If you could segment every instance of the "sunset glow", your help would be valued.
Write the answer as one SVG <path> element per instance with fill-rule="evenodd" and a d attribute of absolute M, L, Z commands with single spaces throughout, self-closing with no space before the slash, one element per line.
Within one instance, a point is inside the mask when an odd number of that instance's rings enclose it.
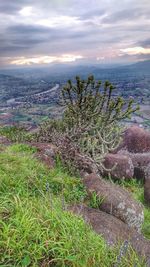
<path fill-rule="evenodd" d="M 144 55 L 149 54 L 150 54 L 150 48 L 137 47 L 133 47 L 133 48 L 120 49 L 120 51 L 126 54 L 131 55 L 146 54 Z"/>
<path fill-rule="evenodd" d="M 54 62 L 58 62 L 62 63 L 67 62 L 73 62 L 77 60 L 78 59 L 82 59 L 83 57 L 79 55 L 75 56 L 77 55 L 63 55 L 59 57 L 53 56 L 46 56 L 40 57 L 28 58 L 22 57 L 15 60 L 11 61 L 11 64 L 16 65 L 24 65 L 41 64 L 49 64 Z"/>

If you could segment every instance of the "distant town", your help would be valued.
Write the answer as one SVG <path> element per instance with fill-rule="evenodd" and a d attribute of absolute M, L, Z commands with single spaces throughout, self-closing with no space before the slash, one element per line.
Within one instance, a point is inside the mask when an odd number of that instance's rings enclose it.
<path fill-rule="evenodd" d="M 61 89 L 66 83 L 69 78 L 73 80 L 76 75 L 79 75 L 85 79 L 89 74 L 93 74 L 96 80 L 102 80 L 103 83 L 107 79 L 115 86 L 114 97 L 120 95 L 127 99 L 132 98 L 134 99 L 135 103 L 140 105 L 140 111 L 133 115 L 133 117 L 125 123 L 134 123 L 146 127 L 150 127 L 150 75 L 148 65 L 150 66 L 150 61 L 146 61 L 141 67 L 141 63 L 132 65 L 125 67 L 105 69 L 94 67 L 75 67 L 71 69 L 63 68 L 58 68 L 52 71 L 47 69 L 42 71 L 38 70 L 0 70 L 0 125 L 11 125 L 19 123 L 32 126 L 36 125 L 50 118 L 54 118 L 62 116 L 63 107 L 58 104 L 60 96 Z"/>

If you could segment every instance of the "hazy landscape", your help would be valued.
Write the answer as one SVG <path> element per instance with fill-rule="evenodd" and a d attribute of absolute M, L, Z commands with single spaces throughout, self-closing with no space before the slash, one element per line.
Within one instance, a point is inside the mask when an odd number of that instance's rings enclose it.
<path fill-rule="evenodd" d="M 150 267 L 150 35 L 150 0 L 42 0 L 0 0 L 0 267 Z"/>
<path fill-rule="evenodd" d="M 93 74 L 96 80 L 100 80 L 103 82 L 108 79 L 116 88 L 114 91 L 114 96 L 120 95 L 124 97 L 125 99 L 134 98 L 134 101 L 140 105 L 140 111 L 132 117 L 131 123 L 135 123 L 143 125 L 146 127 L 150 127 L 150 112 L 149 108 L 150 102 L 150 60 L 124 66 L 103 66 L 99 65 L 91 66 L 75 66 L 71 64 L 69 68 L 67 64 L 61 65 L 58 64 L 47 68 L 27 68 L 0 70 L 0 114 L 1 124 L 26 123 L 34 126 L 48 118 L 55 118 L 60 116 L 62 109 L 58 104 L 60 95 L 61 88 L 65 85 L 68 79 L 74 79 L 75 75 L 80 75 L 81 77 L 86 79 L 88 75 Z"/>

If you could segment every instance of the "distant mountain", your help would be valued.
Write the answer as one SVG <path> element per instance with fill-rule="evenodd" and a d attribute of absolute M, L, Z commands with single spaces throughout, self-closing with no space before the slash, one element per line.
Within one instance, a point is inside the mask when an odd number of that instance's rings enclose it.
<path fill-rule="evenodd" d="M 6 70 L 0 71 L 0 74 L 2 74 L 14 76 L 19 78 L 34 82 L 32 81 L 39 81 L 44 78 L 47 82 L 52 81 L 66 80 L 71 79 L 77 75 L 79 75 L 84 78 L 91 74 L 95 75 L 96 80 L 97 79 L 112 79 L 121 75 L 125 78 L 127 74 L 127 76 L 138 76 L 144 75 L 149 76 L 150 74 L 150 60 L 139 62 L 133 64 L 121 66 L 115 65 L 106 65 L 97 65 L 99 64 L 91 65 L 90 64 L 84 65 L 75 65 L 68 63 L 70 64 L 56 64 L 40 67 L 41 66 L 34 68 L 25 68 Z"/>
<path fill-rule="evenodd" d="M 133 64 L 127 67 L 134 68 L 148 68 L 150 71 L 150 60 L 145 60 L 147 61 L 141 61 Z"/>
<path fill-rule="evenodd" d="M 139 71 L 143 73 L 143 72 L 148 73 L 150 74 L 150 60 L 145 60 L 147 61 L 143 61 L 132 64 L 127 66 L 122 67 L 120 68 L 126 70 L 130 71 L 134 71 L 139 72 Z"/>

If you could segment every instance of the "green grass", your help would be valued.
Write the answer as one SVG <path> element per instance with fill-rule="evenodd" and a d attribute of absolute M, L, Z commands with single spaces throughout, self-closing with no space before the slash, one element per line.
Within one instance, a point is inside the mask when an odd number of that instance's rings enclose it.
<path fill-rule="evenodd" d="M 34 158 L 34 154 L 35 150 L 25 145 L 16 144 L 6 148 L 0 152 L 0 266 L 19 267 L 25 266 L 38 267 L 54 266 L 71 267 L 100 267 L 111 267 L 115 264 L 119 252 L 119 248 L 109 249 L 102 237 L 93 232 L 91 228 L 85 224 L 82 218 L 75 216 L 65 209 L 71 203 L 79 202 L 86 197 L 86 193 L 79 178 L 69 176 L 58 163 L 56 168 L 52 170 L 47 169 L 44 165 Z M 119 266 L 126 267 L 134 266 L 135 262 L 140 267 L 145 266 L 137 258 L 136 254 L 130 249 L 125 257 L 123 257 Z"/>
<path fill-rule="evenodd" d="M 17 126 L 3 126 L 5 127 L 0 127 L 0 135 L 7 137 L 7 138 L 13 142 L 22 142 L 27 139 L 28 135 L 28 134 L 24 128 Z"/>

